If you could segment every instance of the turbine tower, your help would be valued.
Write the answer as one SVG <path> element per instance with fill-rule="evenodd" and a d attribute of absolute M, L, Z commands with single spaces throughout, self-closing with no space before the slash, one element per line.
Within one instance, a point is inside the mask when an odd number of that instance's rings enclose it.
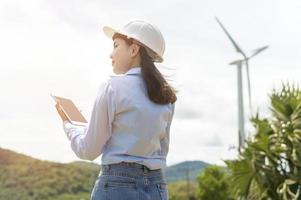
<path fill-rule="evenodd" d="M 243 145 L 245 138 L 244 118 L 243 90 L 242 69 L 242 68 L 245 63 L 247 76 L 248 91 L 248 95 L 249 107 L 251 115 L 253 114 L 252 102 L 251 93 L 251 87 L 249 69 L 249 65 L 248 61 L 252 58 L 257 55 L 261 52 L 268 48 L 268 46 L 264 46 L 254 50 L 252 54 L 248 57 L 245 53 L 238 45 L 234 40 L 226 29 L 217 17 L 215 17 L 216 20 L 223 30 L 234 47 L 236 51 L 237 52 L 242 55 L 243 58 L 241 59 L 236 60 L 228 64 L 232 65 L 236 65 L 237 67 L 237 84 L 238 94 L 237 92 L 238 98 L 238 112 L 239 142 L 239 151 Z"/>

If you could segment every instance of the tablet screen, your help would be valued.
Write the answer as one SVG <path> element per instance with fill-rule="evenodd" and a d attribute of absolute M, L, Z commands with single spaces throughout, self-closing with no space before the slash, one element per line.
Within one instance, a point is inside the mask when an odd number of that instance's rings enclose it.
<path fill-rule="evenodd" d="M 87 121 L 75 105 L 72 101 L 72 100 L 65 98 L 52 95 L 51 95 L 59 105 L 70 121 L 72 123 L 78 125 L 83 125 L 87 123 Z"/>

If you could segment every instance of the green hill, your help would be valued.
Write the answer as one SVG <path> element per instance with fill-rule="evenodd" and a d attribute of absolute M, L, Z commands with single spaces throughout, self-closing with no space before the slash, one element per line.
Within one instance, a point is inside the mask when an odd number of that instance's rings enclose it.
<path fill-rule="evenodd" d="M 0 200 L 81 200 L 86 200 L 90 199 L 90 194 L 97 176 L 100 170 L 100 166 L 96 164 L 88 162 L 80 161 L 65 164 L 46 161 L 43 161 L 5 149 L 0 148 Z M 189 169 L 189 179 L 194 180 L 197 174 L 209 164 L 199 161 L 190 161 L 181 163 L 168 167 L 164 171 L 168 183 L 177 181 L 186 180 L 186 169 Z"/>
<path fill-rule="evenodd" d="M 0 200 L 58 200 L 88 199 L 95 180 L 99 172 L 100 168 L 99 166 L 91 163 L 81 162 L 76 162 L 68 164 L 64 164 L 38 160 L 9 150 L 1 149 L 0 147 Z"/>
<path fill-rule="evenodd" d="M 210 165 L 209 164 L 205 162 L 199 161 L 186 161 L 178 164 L 167 167 L 164 171 L 166 178 L 168 183 L 172 183 L 172 182 L 188 180 L 194 182 L 196 182 L 196 178 L 199 173 L 206 167 Z"/>

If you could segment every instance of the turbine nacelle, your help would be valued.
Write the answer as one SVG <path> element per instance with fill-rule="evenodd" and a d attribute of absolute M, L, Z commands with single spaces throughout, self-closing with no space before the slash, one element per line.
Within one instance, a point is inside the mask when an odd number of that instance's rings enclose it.
<path fill-rule="evenodd" d="M 235 65 L 238 66 L 236 65 L 242 66 L 242 64 L 246 61 L 243 59 L 239 60 L 236 60 L 228 64 L 231 65 Z"/>

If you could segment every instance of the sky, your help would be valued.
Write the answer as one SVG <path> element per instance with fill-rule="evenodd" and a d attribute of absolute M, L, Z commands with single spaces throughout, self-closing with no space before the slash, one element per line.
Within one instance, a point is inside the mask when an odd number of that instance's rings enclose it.
<path fill-rule="evenodd" d="M 71 150 L 70 143 L 63 131 L 62 123 L 55 109 L 50 93 L 72 99 L 88 120 L 98 87 L 112 71 L 110 56 L 113 42 L 102 33 L 102 26 L 107 25 L 118 29 L 132 19 L 143 19 L 156 25 L 161 31 L 165 39 L 166 45 L 163 63 L 157 64 L 158 68 L 178 91 L 178 99 L 170 133 L 170 145 L 167 166 L 189 160 L 200 160 L 213 164 L 224 165 L 223 160 L 236 158 L 237 151 L 228 147 L 238 144 L 237 111 L 237 83 L 235 66 L 230 66 L 229 62 L 242 57 L 235 50 L 215 20 L 215 15 L 219 18 L 243 50 L 248 54 L 259 47 L 269 44 L 269 48 L 250 61 L 250 73 L 252 92 L 252 106 L 264 117 L 269 117 L 269 95 L 273 88 L 280 88 L 282 81 L 294 82 L 300 84 L 301 72 L 299 64 L 301 60 L 301 13 L 301 2 L 297 0 L 286 1 L 274 0 L 264 0 L 240 1 L 236 0 L 220 1 L 215 0 L 191 1 L 178 0 L 152 1 L 130 0 L 126 1 L 108 0 L 30 0 L 26 1 L 16 0 L 0 0 L 0 7 L 0 147 L 10 149 L 39 159 L 65 163 L 79 160 Z M 246 118 L 246 128 L 249 135 L 254 134 L 254 130 L 248 120 L 250 113 L 247 105 L 245 69 L 243 70 Z M 92 162 L 100 163 L 100 157 Z"/>

